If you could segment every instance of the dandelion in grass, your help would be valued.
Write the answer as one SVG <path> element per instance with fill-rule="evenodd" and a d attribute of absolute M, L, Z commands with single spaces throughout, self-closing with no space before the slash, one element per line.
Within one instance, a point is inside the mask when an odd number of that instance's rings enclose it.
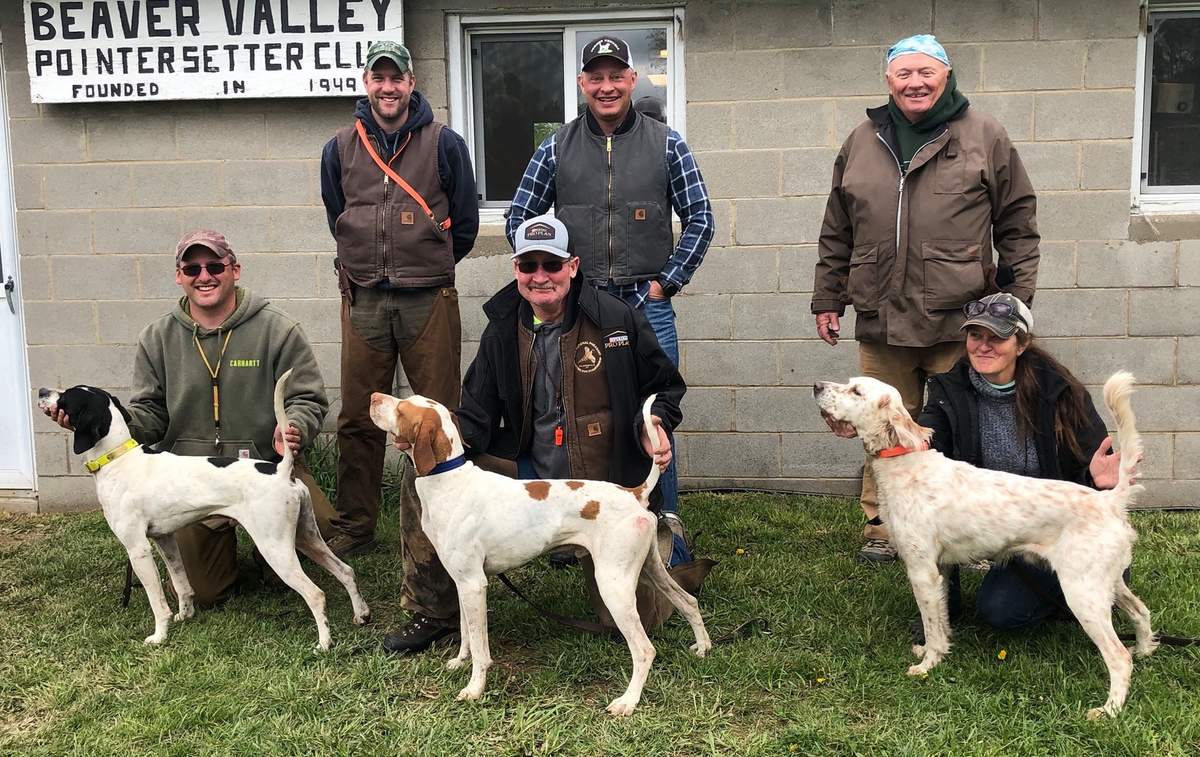
<path fill-rule="evenodd" d="M 1001 661 L 1005 660 L 1007 656 L 1007 650 L 1002 648 L 997 654 L 997 659 Z"/>

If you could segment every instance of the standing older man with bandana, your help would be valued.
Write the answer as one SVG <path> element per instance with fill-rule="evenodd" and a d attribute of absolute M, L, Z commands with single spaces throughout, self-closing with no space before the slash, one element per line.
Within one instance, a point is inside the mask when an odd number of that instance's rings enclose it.
<path fill-rule="evenodd" d="M 946 51 L 932 35 L 922 34 L 902 39 L 888 50 L 886 76 L 890 96 L 886 105 L 867 110 L 868 118 L 851 132 L 835 160 L 832 185 L 820 236 L 812 305 L 819 337 L 836 346 L 846 303 L 854 306 L 861 373 L 896 386 L 913 418 L 920 412 L 926 378 L 949 370 L 962 354 L 963 304 L 996 291 L 1007 291 L 1030 304 L 1035 290 L 1039 256 L 1035 193 L 1017 152 L 1003 127 L 993 118 L 971 107 L 959 89 Z M 896 554 L 879 514 L 876 492 L 869 465 L 864 468 L 861 503 L 867 522 L 860 558 L 870 562 L 894 561 Z"/>

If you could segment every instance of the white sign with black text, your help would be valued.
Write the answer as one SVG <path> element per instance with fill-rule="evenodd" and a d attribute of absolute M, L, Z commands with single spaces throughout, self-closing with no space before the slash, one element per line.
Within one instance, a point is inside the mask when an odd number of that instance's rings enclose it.
<path fill-rule="evenodd" d="M 359 94 L 367 46 L 376 39 L 402 40 L 402 0 L 24 0 L 24 11 L 31 98 L 34 103 L 237 98 L 303 97 Z"/>

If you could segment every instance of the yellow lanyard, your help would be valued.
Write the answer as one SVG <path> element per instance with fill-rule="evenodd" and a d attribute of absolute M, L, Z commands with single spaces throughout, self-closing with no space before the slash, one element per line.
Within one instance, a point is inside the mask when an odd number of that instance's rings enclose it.
<path fill-rule="evenodd" d="M 215 434 L 214 445 L 219 446 L 220 442 L 219 388 L 218 381 L 218 376 L 232 331 L 226 332 L 224 341 L 220 349 L 215 370 L 209 361 L 195 330 L 192 335 L 194 343 L 211 377 L 212 383 L 212 402 Z"/>

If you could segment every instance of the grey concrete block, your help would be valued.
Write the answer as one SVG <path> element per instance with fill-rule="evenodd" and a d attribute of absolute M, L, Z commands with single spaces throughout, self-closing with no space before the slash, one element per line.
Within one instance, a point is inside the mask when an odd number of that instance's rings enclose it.
<path fill-rule="evenodd" d="M 131 345 L 83 345 L 62 347 L 59 355 L 60 371 L 66 384 L 77 384 L 82 383 L 125 391 L 121 393 L 124 399 L 132 384 L 133 368 L 137 347 Z M 168 309 L 163 306 L 155 315 L 162 315 Z M 147 320 L 142 327 L 151 321 Z"/>
<path fill-rule="evenodd" d="M 1080 144 L 1081 154 L 1081 188 L 1086 189 L 1127 189 L 1131 183 L 1131 166 L 1133 147 L 1129 140 L 1086 142 Z"/>
<path fill-rule="evenodd" d="M 446 65 L 444 59 L 414 59 L 414 65 L 418 80 L 418 89 L 425 96 L 432 107 L 439 108 L 448 107 L 448 86 Z"/>
<path fill-rule="evenodd" d="M 1082 287 L 1142 287 L 1173 286 L 1176 279 L 1177 247 L 1175 242 L 1141 243 L 1125 241 L 1081 241 L 1078 245 L 1078 285 Z"/>
<path fill-rule="evenodd" d="M 286 205 L 313 205 L 319 201 L 318 159 L 306 160 L 271 160 L 227 161 L 224 166 L 224 201 L 230 205 L 263 206 Z"/>
<path fill-rule="evenodd" d="M 1039 38 L 1044 39 L 1079 39 L 1137 37 L 1139 14 L 1137 4 L 1118 0 L 1055 0 L 1055 2 L 1044 3 L 1039 6 Z"/>
<path fill-rule="evenodd" d="M 934 9 L 933 31 L 941 42 L 1031 39 L 1036 35 L 1037 0 L 938 0 Z"/>
<path fill-rule="evenodd" d="M 793 339 L 808 335 L 812 326 L 812 316 L 809 309 L 811 298 L 808 294 L 733 294 L 732 306 L 734 339 L 763 339 L 768 338 Z"/>
<path fill-rule="evenodd" d="M 1152 510 L 1158 508 L 1181 507 L 1193 507 L 1200 503 L 1200 481 L 1178 479 L 1170 481 L 1160 480 L 1146 481 L 1146 491 L 1137 498 L 1136 509 Z"/>
<path fill-rule="evenodd" d="M 31 388 L 35 390 L 41 387 L 61 388 L 70 385 L 61 379 L 58 356 L 61 349 L 60 344 L 46 345 L 33 345 L 27 341 L 26 351 L 29 371 L 29 379 Z"/>
<path fill-rule="evenodd" d="M 1138 473 L 1137 478 L 1139 482 L 1169 479 L 1173 477 L 1174 443 L 1175 435 L 1169 434 L 1143 434 L 1141 438 L 1143 449 L 1143 460 L 1138 466 Z M 1115 424 L 1108 416 L 1106 411 L 1101 411 L 1111 430 L 1115 431 Z M 1136 394 L 1134 398 L 1136 409 Z"/>
<path fill-rule="evenodd" d="M 1079 339 L 1078 360 L 1073 372 L 1085 384 L 1102 385 L 1112 373 L 1118 370 L 1128 370 L 1134 374 L 1139 384 L 1174 384 L 1176 347 L 1174 338 L 1097 338 Z"/>
<path fill-rule="evenodd" d="M 734 390 L 725 388 L 711 388 L 698 387 L 689 388 L 682 401 L 683 421 L 677 432 L 724 432 L 733 431 L 733 402 Z"/>
<path fill-rule="evenodd" d="M 831 188 L 833 164 L 838 152 L 837 148 L 829 147 L 819 147 L 806 149 L 783 151 L 781 164 L 782 184 L 781 188 L 783 196 L 810 195 L 827 196 Z"/>
<path fill-rule="evenodd" d="M 1138 388 L 1133 400 L 1136 409 L 1138 430 L 1143 433 L 1154 432 L 1193 432 L 1200 427 L 1200 386 L 1143 386 Z"/>
<path fill-rule="evenodd" d="M 778 477 L 780 470 L 780 440 L 778 434 L 726 434 L 705 433 L 701 434 L 680 434 L 677 439 L 685 439 L 685 453 L 681 465 L 691 476 L 730 476 L 764 478 Z"/>
<path fill-rule="evenodd" d="M 337 276 L 333 264 L 335 253 L 329 252 L 327 253 L 317 253 L 317 297 L 322 298 L 331 298 L 338 299 L 341 295 L 338 285 Z"/>
<path fill-rule="evenodd" d="M 271 221 L 271 245 L 273 250 L 297 252 L 301 251 L 328 252 L 336 249 L 336 243 L 330 234 L 327 219 L 323 207 L 309 206 L 281 207 L 269 209 L 269 214 Z"/>
<path fill-rule="evenodd" d="M 738 101 L 773 99 L 785 96 L 780 89 L 785 56 L 779 52 L 773 51 L 731 52 L 720 52 L 688 53 L 686 59 L 688 74 L 688 98 L 692 101 Z"/>
<path fill-rule="evenodd" d="M 734 211 L 733 200 L 713 200 L 711 204 L 714 217 L 714 235 L 709 245 L 715 247 L 727 247 L 731 245 L 734 225 L 733 216 Z"/>
<path fill-rule="evenodd" d="M 825 428 L 813 401 L 811 386 L 803 387 L 755 387 L 735 390 L 735 430 L 739 432 L 788 432 L 809 431 L 815 428 Z"/>
<path fill-rule="evenodd" d="M 781 248 L 779 259 L 779 292 L 812 292 L 813 288 L 815 267 L 818 257 L 816 245 L 801 245 L 803 246 Z"/>
<path fill-rule="evenodd" d="M 836 112 L 835 117 L 834 135 L 835 143 L 840 147 L 855 128 L 867 119 L 866 110 L 887 103 L 887 88 L 881 75 L 879 82 L 877 94 L 860 97 L 840 97 L 835 99 Z"/>
<path fill-rule="evenodd" d="M 79 163 L 86 160 L 86 135 L 83 121 L 75 118 L 64 118 L 45 117 L 41 118 L 14 119 L 9 122 L 13 164 L 69 163 Z"/>
<path fill-rule="evenodd" d="M 1120 290 L 1072 289 L 1041 291 L 1037 293 L 1035 316 L 1038 336 L 1123 336 L 1126 332 L 1126 293 Z"/>
<path fill-rule="evenodd" d="M 1170 336 L 1191 336 L 1200 335 L 1200 321 L 1195 317 L 1200 310 L 1200 288 L 1177 288 L 1172 289 L 1134 289 L 1130 291 L 1129 334 L 1137 336 L 1157 335 Z"/>
<path fill-rule="evenodd" d="M 166 254 L 141 255 L 136 258 L 137 279 L 139 283 L 138 294 L 134 299 L 169 299 L 181 297 L 182 291 L 175 280 L 174 247 Z"/>
<path fill-rule="evenodd" d="M 778 371 L 776 346 L 773 342 L 753 341 L 728 342 L 724 341 L 686 341 L 681 344 L 682 362 L 681 371 L 690 386 L 746 386 L 761 385 L 766 386 L 778 384 Z"/>
<path fill-rule="evenodd" d="M 32 102 L 31 95 L 30 78 L 22 60 L 22 68 L 9 68 L 5 76 L 6 88 L 8 95 L 6 104 L 9 118 L 13 119 L 22 118 L 38 118 L 41 114 L 38 104 Z"/>
<path fill-rule="evenodd" d="M 446 58 L 446 25 L 443 10 L 418 10 L 409 6 L 404 14 L 404 43 L 415 59 Z M 422 73 L 422 69 L 415 69 Z"/>
<path fill-rule="evenodd" d="M 35 467 L 39 475 L 58 476 L 67 474 L 69 468 L 68 461 L 70 453 L 68 449 L 69 441 L 69 434 L 60 429 L 55 432 L 38 432 L 34 434 Z M 45 424 L 39 422 L 39 425 L 50 424 L 49 420 L 45 418 Z"/>
<path fill-rule="evenodd" d="M 835 107 L 833 102 L 828 100 L 789 100 L 747 103 L 734 109 L 734 132 L 735 146 L 741 149 L 752 148 L 793 148 L 814 145 L 832 145 L 836 143 L 836 136 L 833 130 L 835 118 Z"/>
<path fill-rule="evenodd" d="M 1034 95 L 1035 103 L 1035 138 L 1039 140 L 1097 139 L 1128 138 L 1132 136 L 1134 104 L 1133 90 L 1102 90 L 1095 91 L 1039 93 Z"/>
<path fill-rule="evenodd" d="M 734 48 L 734 23 L 736 16 L 734 9 L 734 2 L 730 0 L 714 0 L 710 2 L 700 3 L 688 8 L 685 17 L 685 32 L 689 51 L 700 52 L 725 51 Z"/>
<path fill-rule="evenodd" d="M 65 166 L 46 166 L 44 189 L 45 207 L 50 209 L 101 208 L 121 208 L 130 206 L 132 197 L 132 181 L 128 164 L 91 164 Z"/>
<path fill-rule="evenodd" d="M 353 125 L 354 103 L 353 98 L 322 98 L 312 102 L 303 119 L 296 118 L 296 114 L 283 110 L 269 112 L 266 116 L 266 133 L 269 137 L 265 150 L 248 157 L 287 158 L 319 158 L 323 147 L 333 136 L 337 129 Z"/>
<path fill-rule="evenodd" d="M 487 319 L 482 307 L 490 297 L 485 296 L 479 297 L 465 297 L 459 296 L 459 302 L 460 318 L 462 330 L 462 340 L 479 342 L 487 323 Z"/>
<path fill-rule="evenodd" d="M 133 206 L 140 207 L 210 206 L 222 204 L 222 164 L 214 161 L 199 162 L 182 162 L 131 164 L 131 174 L 133 185 Z M 187 152 L 186 154 L 204 154 Z"/>
<path fill-rule="evenodd" d="M 38 476 L 38 513 L 52 513 L 85 512 L 99 509 L 99 504 L 91 475 L 79 476 Z"/>
<path fill-rule="evenodd" d="M 1179 213 L 1168 213 L 1162 212 L 1149 214 L 1138 210 L 1131 213 L 1129 229 L 1129 239 L 1139 241 L 1154 241 L 1187 240 L 1200 238 L 1200 214 L 1183 212 Z"/>
<path fill-rule="evenodd" d="M 279 298 L 273 302 L 300 323 L 312 343 L 340 343 L 341 333 L 340 302 L 336 300 L 318 299 L 287 299 Z"/>
<path fill-rule="evenodd" d="M 847 320 L 843 318 L 842 339 L 834 348 L 816 338 L 815 322 L 811 315 L 805 333 L 796 335 L 808 338 L 780 343 L 780 373 L 782 385 L 811 388 L 814 383 L 821 380 L 841 382 L 861 372 L 858 357 L 858 347 L 848 336 Z M 812 431 L 823 429 L 823 424 L 806 429 Z"/>
<path fill-rule="evenodd" d="M 1090 192 L 1043 192 L 1038 195 L 1038 225 L 1041 236 L 1046 240 L 1099 239 L 1119 239 L 1127 237 L 1129 224 L 1129 193 L 1120 191 L 1094 191 Z"/>
<path fill-rule="evenodd" d="M 683 291 L 685 296 L 697 294 L 721 294 L 751 292 L 771 292 L 777 290 L 779 277 L 779 259 L 781 248 L 769 247 L 758 248 L 750 247 L 716 248 L 710 247 L 701 266 L 697 270 L 689 285 Z"/>
<path fill-rule="evenodd" d="M 833 28 L 833 41 L 835 45 L 867 45 L 871 44 L 887 46 L 904 36 L 932 30 L 932 4 L 930 0 L 920 0 L 900 5 L 886 4 L 882 5 L 871 0 L 832 0 Z"/>
<path fill-rule="evenodd" d="M 98 336 L 94 304 L 87 302 L 64 302 L 47 301 L 43 302 L 24 302 L 26 337 L 26 345 L 94 344 L 97 340 Z"/>
<path fill-rule="evenodd" d="M 708 191 L 713 198 L 776 197 L 780 194 L 780 152 L 776 150 L 738 150 L 704 153 L 702 169 Z"/>
<path fill-rule="evenodd" d="M 1038 335 L 1036 344 L 1048 352 L 1065 367 L 1073 373 L 1078 373 L 1079 359 L 1078 361 L 1079 344 L 1085 340 L 1073 338 L 1044 338 Z"/>
<path fill-rule="evenodd" d="M 1038 268 L 1037 285 L 1039 289 L 1061 288 L 1074 287 L 1076 280 L 1076 245 L 1072 242 L 1042 242 L 1039 247 L 1041 255 Z"/>
<path fill-rule="evenodd" d="M 172 115 L 142 115 L 127 117 L 92 117 L 86 121 L 88 150 L 88 158 L 93 161 L 158 161 L 173 160 L 181 156 L 176 139 L 176 117 Z M 180 129 L 187 130 L 191 128 L 186 117 Z"/>
<path fill-rule="evenodd" d="M 733 147 L 733 106 L 729 104 L 690 102 L 687 107 L 687 143 L 694 152 L 702 170 L 704 169 L 704 151 L 724 150 Z"/>
<path fill-rule="evenodd" d="M 1073 142 L 1026 142 L 1015 144 L 1021 159 L 1036 191 L 1055 190 L 1071 190 L 1079 187 L 1079 164 L 1078 145 Z"/>
<path fill-rule="evenodd" d="M 711 295 L 681 294 L 673 299 L 673 306 L 676 312 L 678 339 L 689 341 L 716 339 L 729 339 L 732 333 L 730 307 L 730 295 Z"/>
<path fill-rule="evenodd" d="M 19 250 L 22 255 L 82 254 L 91 251 L 91 220 L 89 212 L 81 211 L 19 210 L 16 217 Z"/>
<path fill-rule="evenodd" d="M 969 96 L 971 107 L 990 114 L 1003 125 L 1011 140 L 1016 141 L 1029 140 L 1033 138 L 1034 95 L 1025 93 L 979 94 L 973 93 Z"/>
<path fill-rule="evenodd" d="M 84 255 L 80 256 L 55 256 L 51 258 L 50 271 L 53 290 L 56 299 L 93 301 L 104 300 L 123 300 L 136 298 L 138 294 L 138 282 L 135 258 L 129 256 Z"/>
<path fill-rule="evenodd" d="M 1010 91 L 1078 89 L 1082 87 L 1086 45 L 1082 42 L 1005 42 L 989 44 L 984 49 L 982 89 L 990 91 Z"/>
<path fill-rule="evenodd" d="M 1137 42 L 1135 37 L 1131 36 L 1126 38 L 1095 41 L 1087 43 L 1086 65 L 1083 85 L 1087 88 L 1131 88 L 1135 86 L 1137 63 Z"/>
<path fill-rule="evenodd" d="M 1173 462 L 1173 476 L 1183 479 L 1200 479 L 1200 433 L 1180 433 L 1174 435 Z M 1200 504 L 1200 497 L 1197 497 L 1197 503 Z"/>
<path fill-rule="evenodd" d="M 1200 384 L 1200 337 L 1180 337 L 1178 341 L 1177 372 L 1178 382 L 1182 384 Z"/>
<path fill-rule="evenodd" d="M 856 439 L 839 439 L 827 431 L 823 433 L 782 434 L 782 475 L 789 477 L 840 478 L 853 479 L 857 488 L 863 459 L 861 442 Z"/>
<path fill-rule="evenodd" d="M 318 367 L 327 387 L 327 391 L 332 388 L 340 388 L 340 343 L 313 343 L 312 347 L 318 363 Z M 336 416 L 331 410 L 330 415 Z"/>
<path fill-rule="evenodd" d="M 13 167 L 14 188 L 14 196 L 15 204 L 18 209 L 39 209 L 45 207 L 43 188 L 44 182 L 45 167 L 38 165 L 18 165 Z"/>
<path fill-rule="evenodd" d="M 180 120 L 177 128 L 178 154 L 206 160 L 225 159 L 251 159 L 262 158 L 267 153 L 270 140 L 266 127 L 266 116 L 261 113 L 248 113 L 237 115 L 217 112 L 210 114 L 194 116 Z"/>
<path fill-rule="evenodd" d="M 99 343 L 106 345 L 136 345 L 138 336 L 147 324 L 171 310 L 177 304 L 172 300 L 136 300 L 132 301 L 103 301 L 96 304 L 98 322 L 102 326 L 99 330 Z"/>
<path fill-rule="evenodd" d="M 19 260 L 20 274 L 17 278 L 19 282 L 18 296 L 24 301 L 50 300 L 50 288 L 49 257 L 39 257 L 21 256 Z"/>
<path fill-rule="evenodd" d="M 491 296 L 514 278 L 512 259 L 508 254 L 483 257 L 471 257 L 457 264 L 455 276 L 456 288 L 460 296 Z M 319 269 L 323 271 L 332 270 L 326 267 Z"/>
<path fill-rule="evenodd" d="M 307 298 L 316 296 L 316 282 L 318 274 L 316 255 L 310 254 L 271 253 L 248 253 L 239 258 L 242 268 L 240 284 L 269 299 L 282 298 Z"/>
<path fill-rule="evenodd" d="M 782 52 L 780 89 L 782 97 L 837 97 L 861 95 L 879 95 L 887 92 L 883 76 L 883 64 L 887 45 L 894 41 L 890 35 L 885 35 L 872 47 L 809 48 Z"/>
<path fill-rule="evenodd" d="M 301 251 L 294 249 L 282 250 L 276 243 L 273 233 L 273 218 L 280 209 L 265 207 L 202 207 L 198 208 L 185 208 L 177 212 L 181 231 L 171 243 L 169 249 L 173 251 L 183 233 L 200 228 L 214 229 L 224 234 L 235 253 L 266 251 Z M 327 225 L 324 232 L 328 235 Z"/>
<path fill-rule="evenodd" d="M 1186 240 L 1179 242 L 1178 263 L 1178 283 L 1182 286 L 1200 286 L 1200 240 Z"/>
<path fill-rule="evenodd" d="M 173 271 L 173 257 L 177 244 L 183 235 L 179 211 L 171 209 L 98 210 L 93 211 L 95 252 L 100 253 L 168 253 L 172 255 L 171 265 L 165 271 Z"/>
<path fill-rule="evenodd" d="M 814 196 L 801 198 L 736 200 L 735 238 L 740 245 L 787 245 L 817 242 L 826 203 L 826 197 Z"/>
<path fill-rule="evenodd" d="M 828 46 L 832 39 L 830 3 L 798 3 L 793 0 L 756 1 L 750 2 L 739 2 L 732 17 L 736 50 Z"/>

